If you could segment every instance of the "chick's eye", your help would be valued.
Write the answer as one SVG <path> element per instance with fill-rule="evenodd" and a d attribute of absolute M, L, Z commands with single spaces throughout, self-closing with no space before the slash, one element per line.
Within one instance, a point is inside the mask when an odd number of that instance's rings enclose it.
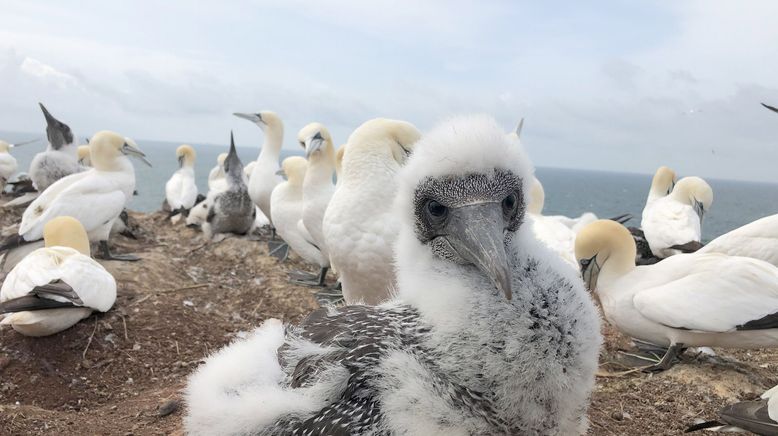
<path fill-rule="evenodd" d="M 436 221 L 441 221 L 447 217 L 448 211 L 447 207 L 434 200 L 429 200 L 426 204 L 426 210 L 429 217 Z"/>
<path fill-rule="evenodd" d="M 518 203 L 517 198 L 515 191 L 504 198 L 502 203 L 503 211 L 508 215 L 512 214 L 515 210 Z"/>

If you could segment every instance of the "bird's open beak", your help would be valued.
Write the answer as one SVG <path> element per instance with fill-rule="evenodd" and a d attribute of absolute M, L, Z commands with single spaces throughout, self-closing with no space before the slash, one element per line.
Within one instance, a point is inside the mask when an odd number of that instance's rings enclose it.
<path fill-rule="evenodd" d="M 504 225 L 501 204 L 497 202 L 484 202 L 458 207 L 450 209 L 445 238 L 456 252 L 464 259 L 470 262 L 490 278 L 498 290 L 502 291 L 509 301 L 512 297 L 512 292 L 509 268 L 505 247 L 504 236 Z"/>
<path fill-rule="evenodd" d="M 582 278 L 588 290 L 593 291 L 595 290 L 599 273 L 601 268 L 597 262 L 597 257 L 596 255 L 588 259 L 582 259 L 580 262 L 580 269 Z"/>
<path fill-rule="evenodd" d="M 250 121 L 254 123 L 258 123 L 263 122 L 261 115 L 257 114 L 247 113 L 233 113 L 233 115 L 239 118 L 245 119 Z"/>
<path fill-rule="evenodd" d="M 153 165 L 146 159 L 146 155 L 134 144 L 134 142 L 126 138 L 124 144 L 121 149 L 121 151 L 124 155 L 137 158 L 143 162 L 150 167 Z"/>
<path fill-rule="evenodd" d="M 323 139 L 320 133 L 318 131 L 313 137 L 309 138 L 306 142 L 306 148 L 305 146 L 306 151 L 305 155 L 306 159 L 309 159 L 311 155 L 315 152 L 320 149 L 323 144 Z"/>

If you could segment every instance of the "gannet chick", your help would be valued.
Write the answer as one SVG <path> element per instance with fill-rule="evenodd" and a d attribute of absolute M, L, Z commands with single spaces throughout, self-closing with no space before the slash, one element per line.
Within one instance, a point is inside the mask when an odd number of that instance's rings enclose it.
<path fill-rule="evenodd" d="M 110 131 L 101 131 L 94 135 L 90 144 L 92 168 L 86 171 L 63 177 L 40 194 L 25 210 L 17 235 L 4 242 L 0 250 L 6 250 L 43 238 L 43 230 L 46 223 L 59 216 L 71 216 L 79 220 L 86 230 L 91 242 L 99 242 L 100 248 L 98 257 L 109 260 L 138 260 L 138 257 L 130 255 L 115 255 L 110 252 L 107 242 L 112 225 L 132 197 L 135 186 L 135 176 L 134 169 L 127 156 L 137 157 L 150 166 L 143 153 L 132 140 Z"/>
<path fill-rule="evenodd" d="M 185 394 L 188 405 L 185 428 L 190 435 L 217 434 L 485 434 L 568 435 L 585 433 L 587 425 L 586 413 L 597 364 L 600 341 L 599 322 L 594 305 L 576 275 L 536 241 L 524 221 L 525 201 L 532 169 L 523 151 L 508 141 L 494 121 L 485 117 L 455 118 L 422 138 L 401 174 L 393 217 L 398 222 L 397 263 L 399 299 L 376 306 L 353 306 L 315 311 L 298 327 L 285 328 L 279 320 L 269 320 L 247 337 L 214 354 L 190 378 Z M 343 170 L 349 181 L 359 149 L 351 140 Z M 407 123 L 384 120 L 385 124 L 415 132 Z"/>
<path fill-rule="evenodd" d="M 283 180 L 276 174 L 279 170 L 280 151 L 283 144 L 284 125 L 279 116 L 271 111 L 262 111 L 258 113 L 234 113 L 235 116 L 251 121 L 261 128 L 265 134 L 265 139 L 249 179 L 249 194 L 252 200 L 266 217 L 271 218 L 270 198 L 274 187 Z"/>
<path fill-rule="evenodd" d="M 576 253 L 585 283 L 600 299 L 605 316 L 610 323 L 629 336 L 657 345 L 671 347 L 660 363 L 649 369 L 656 370 L 669 368 L 680 350 L 687 347 L 759 348 L 778 347 L 778 268 L 762 260 L 711 253 L 695 253 L 673 256 L 653 265 L 635 266 L 635 244 L 628 230 L 614 221 L 600 220 L 588 226 L 577 235 Z"/>
<path fill-rule="evenodd" d="M 752 401 L 744 401 L 726 406 L 719 412 L 719 419 L 693 425 L 686 429 L 685 433 L 701 430 L 728 432 L 751 432 L 758 435 L 773 436 L 778 434 L 778 385 L 761 394 L 760 399 Z"/>
<path fill-rule="evenodd" d="M 46 131 L 49 144 L 45 152 L 36 154 L 30 165 L 29 174 L 34 186 L 41 193 L 55 182 L 64 177 L 78 172 L 82 170 L 78 163 L 77 145 L 74 141 L 75 137 L 69 126 L 53 117 L 43 105 L 39 103 L 47 123 Z"/>
<path fill-rule="evenodd" d="M 14 267 L 5 279 L 0 290 L 0 314 L 4 315 L 0 324 L 9 325 L 21 334 L 29 336 L 44 336 L 54 334 L 69 328 L 80 320 L 89 316 L 94 310 L 104 312 L 111 308 L 116 298 L 116 283 L 112 275 L 90 257 L 89 239 L 83 226 L 74 217 L 60 216 L 45 224 L 43 232 L 45 247 L 33 251 Z"/>
<path fill-rule="evenodd" d="M 335 172 L 335 152 L 330 134 L 326 127 L 319 123 L 310 123 L 298 132 L 298 141 L 305 147 L 305 155 L 308 163 L 302 188 L 303 200 L 302 223 L 312 239 L 313 244 L 318 248 L 322 255 L 319 260 L 320 272 L 317 280 L 312 282 L 303 281 L 299 283 L 317 286 L 324 286 L 325 278 L 330 265 L 328 252 L 323 229 L 323 218 L 335 189 L 333 182 L 333 176 Z"/>
<path fill-rule="evenodd" d="M 702 253 L 720 253 L 735 256 L 744 256 L 764 260 L 778 267 L 778 213 L 760 219 L 729 232 L 714 239 L 697 252 Z"/>
<path fill-rule="evenodd" d="M 392 203 L 397 189 L 396 174 L 404 163 L 414 144 L 422 135 L 411 123 L 387 119 L 375 119 L 366 122 L 356 129 L 348 139 L 348 151 L 343 160 L 342 179 L 331 199 L 323 220 L 323 231 L 332 266 L 339 272 L 345 300 L 348 304 L 358 303 L 377 304 L 387 299 L 395 285 L 395 276 L 392 263 L 393 245 L 398 233 L 398 224 L 392 210 Z"/>
<path fill-rule="evenodd" d="M 178 161 L 179 167 L 167 182 L 165 187 L 167 203 L 171 210 L 170 216 L 181 214 L 186 216 L 197 200 L 198 192 L 195 180 L 194 166 L 196 157 L 196 152 L 190 145 L 181 145 L 176 150 L 176 156 Z"/>
<path fill-rule="evenodd" d="M 231 132 L 230 150 L 223 164 L 228 189 L 215 195 L 207 216 L 206 221 L 203 225 L 203 231 L 206 239 L 210 239 L 216 235 L 231 233 L 241 235 L 248 233 L 251 229 L 255 219 L 255 207 L 249 195 L 243 172 L 243 166 L 237 154 L 233 136 Z"/>
<path fill-rule="evenodd" d="M 528 180 L 531 183 L 530 190 L 529 202 L 527 210 L 527 219 L 536 237 L 574 269 L 578 267 L 575 259 L 574 248 L 576 233 L 565 225 L 554 219 L 542 215 L 542 211 L 545 197 L 544 190 L 539 180 L 533 176 Z"/>
<path fill-rule="evenodd" d="M 90 149 L 88 145 L 80 145 L 77 149 L 78 162 L 82 167 L 86 168 L 91 167 Z"/>
<path fill-rule="evenodd" d="M 217 157 L 217 165 L 210 170 L 208 178 L 208 184 L 209 190 L 204 199 L 196 204 L 190 211 L 186 219 L 186 226 L 200 226 L 206 221 L 209 210 L 214 198 L 217 194 L 226 190 L 228 186 L 225 177 L 223 165 L 228 153 L 220 153 Z"/>
<path fill-rule="evenodd" d="M 701 248 L 702 224 L 705 213 L 710 210 L 713 199 L 713 193 L 711 187 L 702 179 L 698 177 L 683 177 L 675 186 L 669 195 L 659 198 L 647 205 L 643 212 L 641 226 L 653 254 L 661 259 L 684 252 L 692 252 Z"/>
<path fill-rule="evenodd" d="M 277 233 L 289 246 L 295 252 L 307 262 L 317 265 L 328 264 L 318 247 L 314 244 L 309 234 L 298 224 L 302 221 L 303 207 L 303 183 L 308 163 L 304 158 L 299 156 L 292 156 L 282 161 L 282 168 L 280 172 L 287 177 L 287 181 L 283 182 L 276 186 L 271 197 L 271 208 Z"/>

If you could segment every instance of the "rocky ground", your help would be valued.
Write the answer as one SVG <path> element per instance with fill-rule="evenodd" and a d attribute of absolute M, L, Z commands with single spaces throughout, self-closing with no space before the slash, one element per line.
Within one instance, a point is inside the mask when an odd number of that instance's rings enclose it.
<path fill-rule="evenodd" d="M 89 317 L 64 333 L 44 338 L 26 338 L 9 329 L 0 329 L 0 435 L 66 434 L 101 434 L 122 435 L 181 434 L 183 407 L 180 392 L 188 376 L 207 355 L 272 316 L 293 323 L 318 306 L 311 289 L 290 284 L 286 274 L 293 269 L 311 269 L 293 258 L 282 265 L 267 255 L 267 246 L 260 241 L 232 238 L 206 245 L 197 231 L 168 223 L 161 214 L 130 214 L 137 226 L 138 240 L 118 236 L 114 242 L 117 252 L 135 252 L 143 258 L 138 263 L 103 262 L 118 281 L 118 299 L 110 312 Z M 606 327 L 606 345 L 602 355 L 602 365 L 590 412 L 590 435 L 654 435 L 679 434 L 696 419 L 714 418 L 718 408 L 729 402 L 753 398 L 778 382 L 778 352 L 757 350 L 730 352 L 719 351 L 717 359 L 697 357 L 656 376 L 630 371 L 616 363 L 619 349 L 630 349 L 629 340 Z M 0 210 L 0 227 L 4 236 L 12 233 L 21 211 Z"/>

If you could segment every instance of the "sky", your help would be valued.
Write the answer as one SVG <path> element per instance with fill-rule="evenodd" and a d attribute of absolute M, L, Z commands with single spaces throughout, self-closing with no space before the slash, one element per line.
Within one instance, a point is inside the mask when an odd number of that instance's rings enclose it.
<path fill-rule="evenodd" d="M 377 116 L 409 120 L 424 132 L 453 114 L 488 113 L 509 131 L 524 117 L 523 143 L 537 166 L 648 173 L 665 164 L 686 176 L 778 182 L 778 115 L 759 106 L 760 101 L 778 106 L 778 1 L 619 1 L 563 2 L 432 0 L 235 1 L 227 2 L 184 1 L 82 2 L 0 0 L 0 131 L 43 132 L 44 121 L 36 103 L 40 101 L 82 137 L 107 128 L 138 139 L 225 144 L 232 129 L 240 146 L 260 146 L 264 138 L 257 127 L 230 114 L 274 109 L 285 121 L 285 148 L 295 148 L 297 131 L 310 121 L 325 123 L 339 146 L 360 123 Z"/>

